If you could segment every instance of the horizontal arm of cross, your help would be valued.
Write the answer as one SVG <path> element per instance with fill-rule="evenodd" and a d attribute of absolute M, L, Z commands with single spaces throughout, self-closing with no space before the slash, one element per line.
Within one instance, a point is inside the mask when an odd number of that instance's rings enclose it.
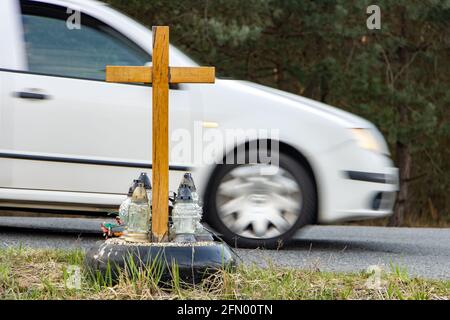
<path fill-rule="evenodd" d="M 106 71 L 106 82 L 123 83 L 152 83 L 152 67 L 140 66 L 107 66 Z M 215 83 L 215 67 L 169 67 L 169 83 L 173 84 L 186 83 Z"/>

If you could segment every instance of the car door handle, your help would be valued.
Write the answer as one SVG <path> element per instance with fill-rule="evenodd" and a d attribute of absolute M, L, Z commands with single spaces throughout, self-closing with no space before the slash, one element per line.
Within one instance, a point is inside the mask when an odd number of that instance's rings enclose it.
<path fill-rule="evenodd" d="M 17 92 L 13 95 L 16 97 L 21 99 L 40 100 L 46 100 L 50 99 L 50 96 L 45 94 L 32 92 Z"/>

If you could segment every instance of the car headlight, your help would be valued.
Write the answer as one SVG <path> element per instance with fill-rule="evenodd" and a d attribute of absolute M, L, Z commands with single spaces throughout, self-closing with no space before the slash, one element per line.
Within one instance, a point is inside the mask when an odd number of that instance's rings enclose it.
<path fill-rule="evenodd" d="M 359 146 L 362 148 L 373 151 L 378 152 L 383 152 L 382 148 L 378 142 L 376 138 L 369 129 L 355 128 L 356 129 L 351 129 L 353 136 L 356 140 Z"/>

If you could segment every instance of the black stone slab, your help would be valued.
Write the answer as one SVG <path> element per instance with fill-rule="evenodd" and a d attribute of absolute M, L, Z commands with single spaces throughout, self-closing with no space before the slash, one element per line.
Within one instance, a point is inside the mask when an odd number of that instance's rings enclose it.
<path fill-rule="evenodd" d="M 160 244 L 152 243 L 130 243 L 117 239 L 112 239 L 106 241 L 97 243 L 94 247 L 87 252 L 85 260 L 85 267 L 88 272 L 93 275 L 101 274 L 104 278 L 110 276 L 113 281 L 117 281 L 120 273 L 125 272 L 129 274 L 131 264 L 138 268 L 144 270 L 144 268 L 151 269 L 162 268 L 160 282 L 167 284 L 172 281 L 173 265 L 177 266 L 179 279 L 186 283 L 198 284 L 205 278 L 222 269 L 234 269 L 236 266 L 236 256 L 226 244 L 218 242 L 199 242 L 186 244 L 170 243 L 164 243 Z"/>

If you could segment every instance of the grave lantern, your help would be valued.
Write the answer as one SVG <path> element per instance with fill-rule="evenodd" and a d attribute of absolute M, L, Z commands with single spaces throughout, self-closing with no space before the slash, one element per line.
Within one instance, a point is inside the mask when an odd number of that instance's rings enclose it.
<path fill-rule="evenodd" d="M 145 187 L 143 183 L 139 182 L 137 186 L 132 195 L 128 210 L 128 217 L 127 221 L 126 230 L 124 236 L 127 241 L 138 242 L 148 242 L 151 225 L 151 210 L 148 199 L 147 193 Z"/>
<path fill-rule="evenodd" d="M 173 229 L 172 229 L 176 236 L 174 241 L 181 242 L 192 242 L 196 241 L 195 236 L 198 230 L 198 226 L 200 223 L 202 216 L 202 209 L 198 203 L 198 195 L 191 175 L 188 172 L 183 178 L 180 184 L 172 213 Z"/>

